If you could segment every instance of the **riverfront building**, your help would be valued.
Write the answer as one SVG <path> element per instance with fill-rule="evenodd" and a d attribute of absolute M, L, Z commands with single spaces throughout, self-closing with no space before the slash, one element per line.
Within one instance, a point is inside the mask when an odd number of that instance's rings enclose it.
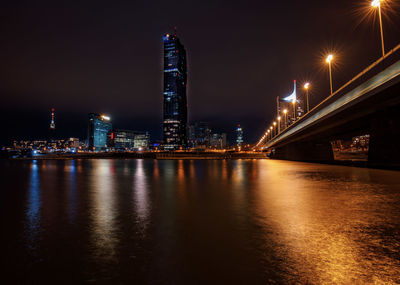
<path fill-rule="evenodd" d="M 239 125 L 238 124 L 236 131 L 236 144 L 238 148 L 241 148 L 243 144 L 244 140 L 243 142 L 243 128 Z"/>
<path fill-rule="evenodd" d="M 140 150 L 138 151 L 144 150 L 148 150 L 149 146 L 150 135 L 146 132 L 140 132 L 128 130 L 113 130 L 110 135 L 111 146 L 116 150 Z"/>
<path fill-rule="evenodd" d="M 98 151 L 107 148 L 109 135 L 112 130 L 112 125 L 108 116 L 91 113 L 89 114 L 88 135 L 88 146 L 89 150 Z"/>
<path fill-rule="evenodd" d="M 176 34 L 173 35 L 167 34 L 163 36 L 164 48 L 164 84 L 163 95 L 164 99 L 163 112 L 163 134 L 164 148 L 170 150 L 181 148 L 185 148 L 187 145 L 187 99 L 186 95 L 187 77 L 187 72 L 186 51 Z"/>

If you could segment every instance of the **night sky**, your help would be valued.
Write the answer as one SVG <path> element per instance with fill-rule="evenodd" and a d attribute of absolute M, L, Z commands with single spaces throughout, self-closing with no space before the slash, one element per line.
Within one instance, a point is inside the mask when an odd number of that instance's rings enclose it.
<path fill-rule="evenodd" d="M 1 4 L 0 85 L 1 98 L 0 111 L 3 129 L 0 143 L 4 144 L 13 139 L 29 139 L 45 137 L 48 131 L 51 107 L 56 108 L 57 137 L 86 137 L 87 114 L 91 112 L 106 113 L 112 117 L 114 127 L 150 131 L 152 139 L 161 139 L 162 101 L 162 35 L 177 26 L 178 34 L 188 53 L 188 87 L 189 121 L 208 121 L 214 130 L 232 133 L 237 123 L 241 123 L 245 131 L 245 141 L 254 142 L 270 121 L 274 113 L 276 96 L 284 96 L 292 92 L 292 80 L 297 79 L 301 83 L 307 80 L 312 82 L 311 101 L 312 106 L 330 93 L 327 69 L 323 58 L 331 49 L 337 58 L 333 71 L 334 90 L 380 56 L 379 25 L 370 10 L 370 1 L 359 0 L 269 1 L 264 0 L 232 1 L 205 0 L 201 1 L 98 1 L 15 1 Z M 390 1 L 391 11 L 383 5 L 385 42 L 387 51 L 400 43 L 400 12 L 399 1 Z"/>

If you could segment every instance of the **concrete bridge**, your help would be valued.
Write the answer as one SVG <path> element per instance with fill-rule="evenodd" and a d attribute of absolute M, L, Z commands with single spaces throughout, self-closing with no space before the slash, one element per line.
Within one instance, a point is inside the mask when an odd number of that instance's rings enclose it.
<path fill-rule="evenodd" d="M 400 45 L 399 45 L 355 77 L 294 123 L 269 140 L 263 142 L 263 146 L 271 150 L 271 157 L 279 159 L 304 161 L 329 162 L 334 160 L 331 141 L 342 139 L 350 139 L 355 136 L 366 134 L 370 135 L 368 162 L 370 166 L 400 166 Z"/>

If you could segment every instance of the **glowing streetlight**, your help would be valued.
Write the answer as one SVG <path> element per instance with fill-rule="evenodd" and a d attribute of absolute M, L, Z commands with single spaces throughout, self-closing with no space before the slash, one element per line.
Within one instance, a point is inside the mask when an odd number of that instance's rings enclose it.
<path fill-rule="evenodd" d="M 371 6 L 375 8 L 378 8 L 379 19 L 380 27 L 381 38 L 382 54 L 383 58 L 385 55 L 384 43 L 383 30 L 382 20 L 381 11 L 381 5 L 380 0 L 374 0 L 371 2 Z"/>
<path fill-rule="evenodd" d="M 292 101 L 293 105 L 293 116 L 294 120 L 293 121 L 297 120 L 296 119 L 296 108 L 295 110 L 296 106 L 296 100 L 295 99 Z"/>
<path fill-rule="evenodd" d="M 326 59 L 327 64 L 328 62 L 329 67 L 329 71 L 330 83 L 330 87 L 331 95 L 333 94 L 332 79 L 331 63 L 333 59 L 333 55 L 331 54 L 329 54 Z"/>
<path fill-rule="evenodd" d="M 277 124 L 274 120 L 273 124 L 274 128 L 274 135 L 276 135 L 276 126 Z"/>
<path fill-rule="evenodd" d="M 279 116 L 277 117 L 278 123 L 278 135 L 280 132 L 281 118 L 280 116 Z"/>
<path fill-rule="evenodd" d="M 288 111 L 289 110 L 285 109 L 283 111 L 285 118 L 285 129 L 287 126 L 287 115 Z"/>
<path fill-rule="evenodd" d="M 308 83 L 305 83 L 304 87 L 306 91 L 306 95 L 307 107 L 307 114 L 309 111 L 309 91 L 310 83 L 306 82 Z"/>

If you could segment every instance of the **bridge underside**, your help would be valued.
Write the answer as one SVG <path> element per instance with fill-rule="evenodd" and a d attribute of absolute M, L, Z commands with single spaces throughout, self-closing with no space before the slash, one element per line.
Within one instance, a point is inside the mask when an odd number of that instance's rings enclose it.
<path fill-rule="evenodd" d="M 277 143 L 271 147 L 271 158 L 300 161 L 321 162 L 334 162 L 334 155 L 330 141 L 350 139 L 355 136 L 369 134 L 370 138 L 368 158 L 368 164 L 373 167 L 400 167 L 400 84 L 398 83 L 361 102 L 356 102 L 348 108 L 326 118 L 314 126 L 310 126 L 290 137 Z"/>
<path fill-rule="evenodd" d="M 382 112 L 379 112 L 376 117 L 371 121 L 371 127 L 368 159 L 369 165 L 378 167 L 385 166 L 389 166 L 400 167 L 400 108 L 390 108 Z"/>
<path fill-rule="evenodd" d="M 334 162 L 334 157 L 332 149 L 330 142 L 314 141 L 310 141 L 308 142 L 303 142 L 294 144 L 288 144 L 284 146 L 277 148 L 273 149 L 271 154 L 271 158 L 281 159 L 286 160 L 303 161 L 318 162 Z"/>

